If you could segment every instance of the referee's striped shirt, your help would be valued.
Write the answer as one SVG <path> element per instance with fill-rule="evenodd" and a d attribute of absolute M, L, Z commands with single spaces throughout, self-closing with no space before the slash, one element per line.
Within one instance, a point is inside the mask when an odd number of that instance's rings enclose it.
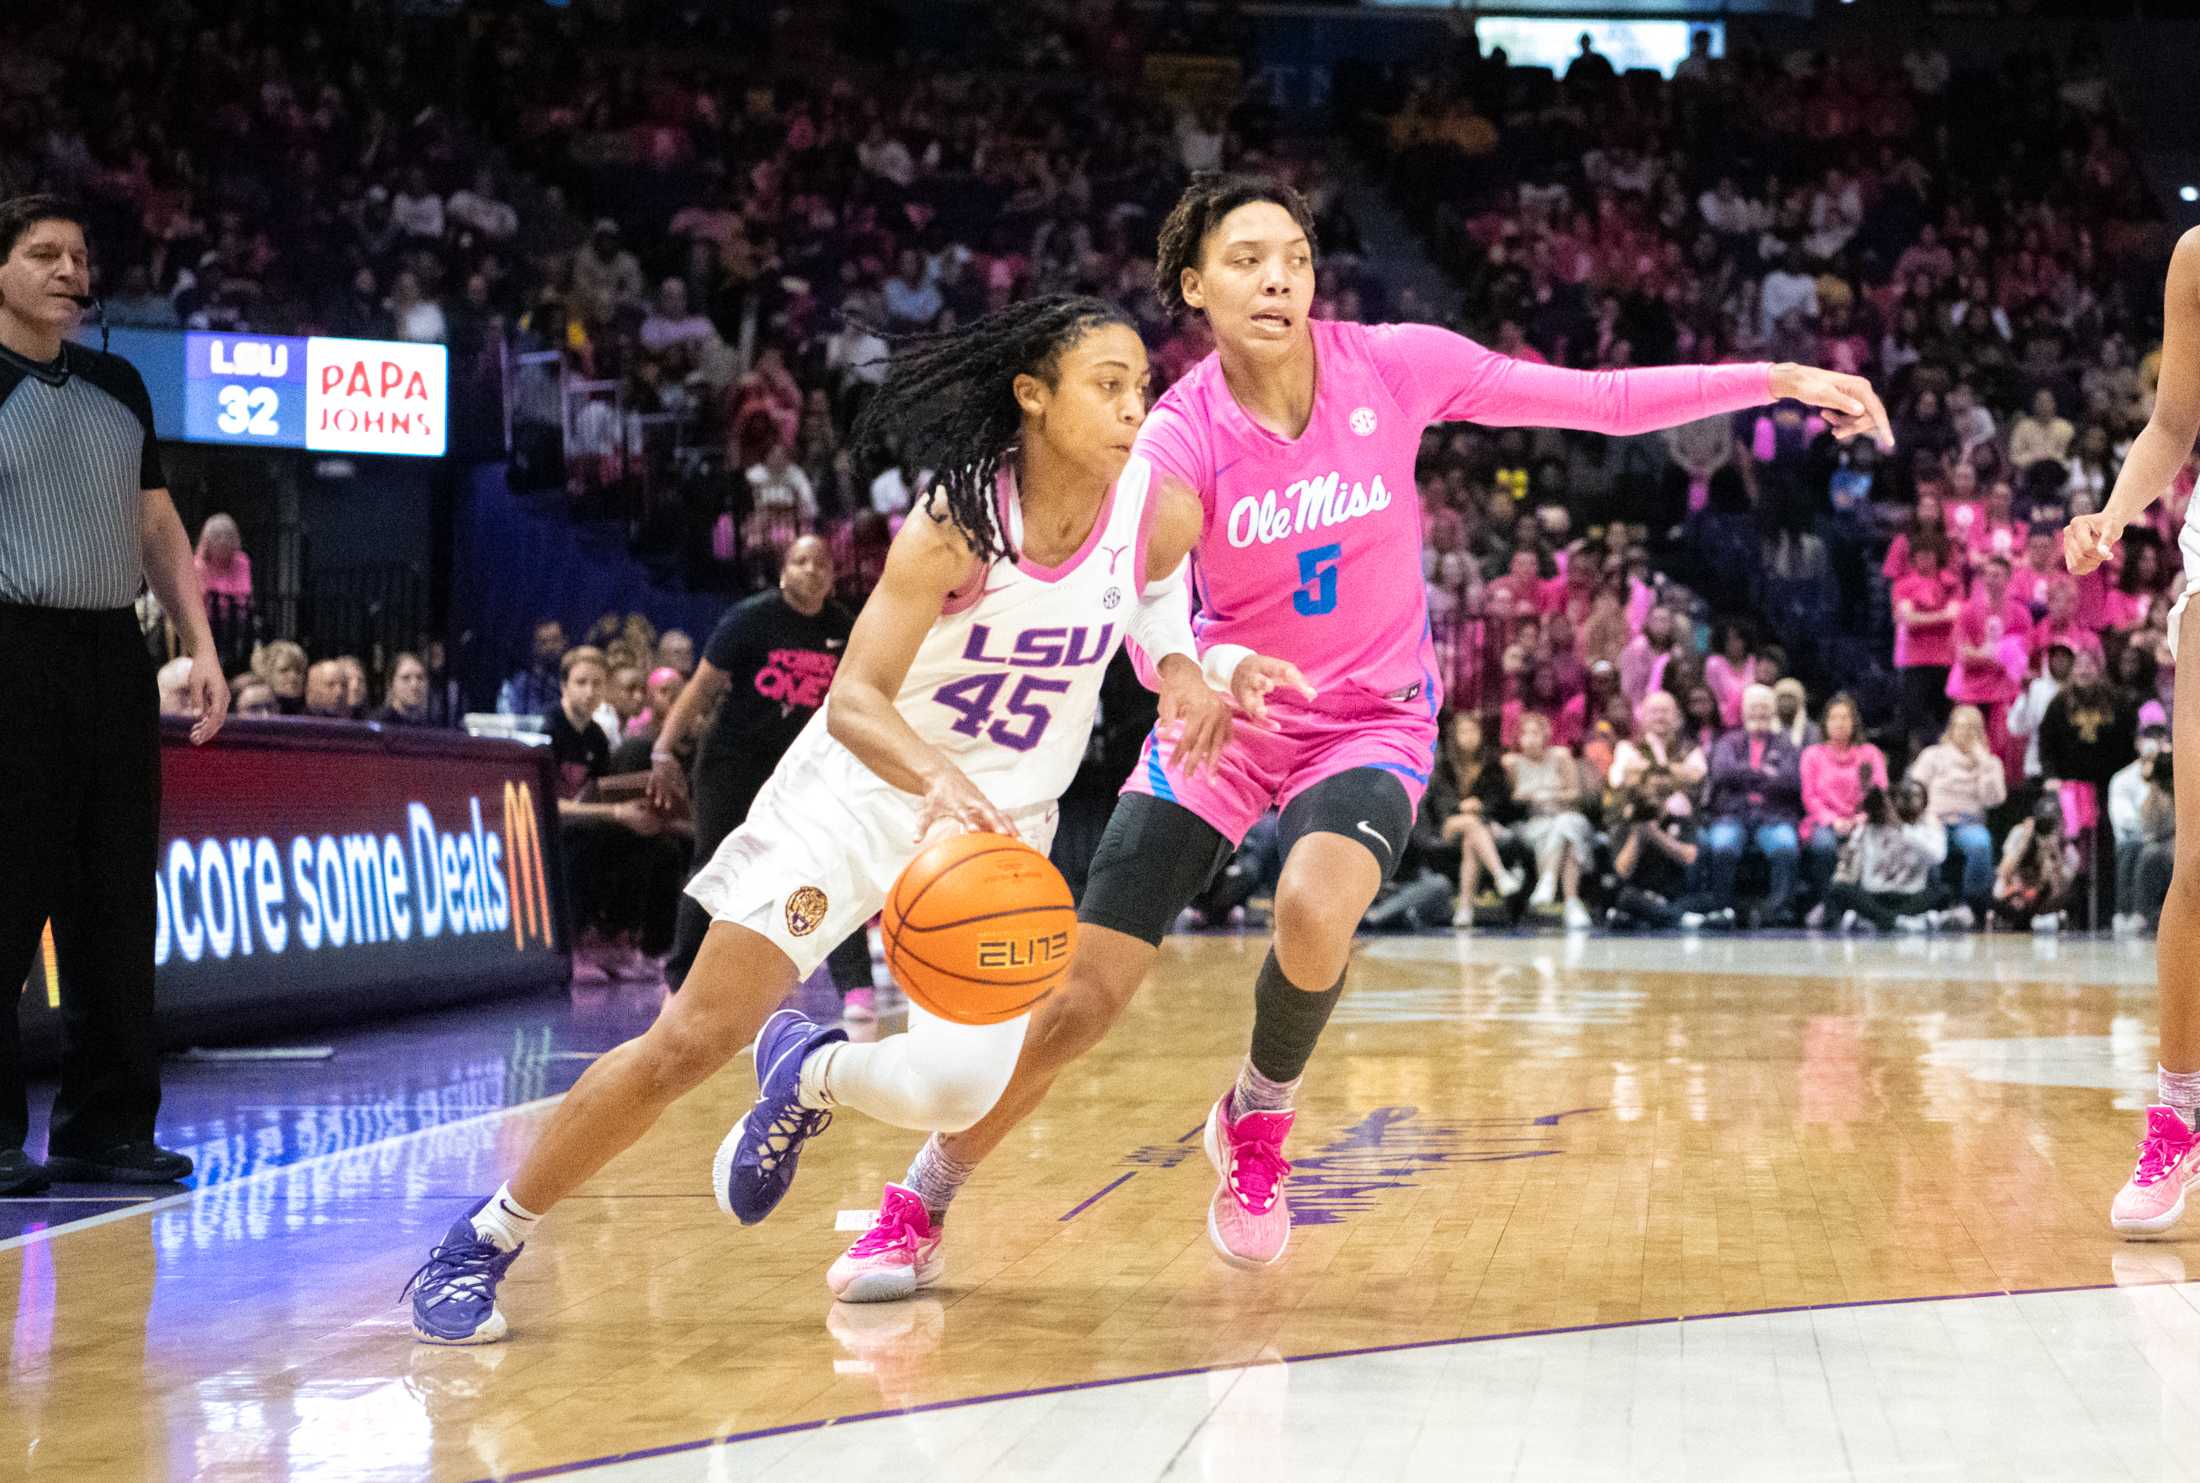
<path fill-rule="evenodd" d="M 64 382 L 55 387 L 13 357 L 0 357 L 0 603 L 71 609 L 111 609 L 131 606 L 143 585 L 142 491 L 165 487 L 148 394 L 138 373 L 126 360 L 72 343 L 63 346 Z"/>

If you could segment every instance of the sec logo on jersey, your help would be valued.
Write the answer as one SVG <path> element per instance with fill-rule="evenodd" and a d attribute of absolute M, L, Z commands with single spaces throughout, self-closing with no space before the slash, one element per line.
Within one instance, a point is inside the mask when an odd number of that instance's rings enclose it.
<path fill-rule="evenodd" d="M 1376 431 L 1377 423 L 1376 414 L 1372 408 L 1364 406 L 1354 409 L 1349 418 L 1349 426 L 1354 433 L 1363 437 L 1370 436 Z"/>

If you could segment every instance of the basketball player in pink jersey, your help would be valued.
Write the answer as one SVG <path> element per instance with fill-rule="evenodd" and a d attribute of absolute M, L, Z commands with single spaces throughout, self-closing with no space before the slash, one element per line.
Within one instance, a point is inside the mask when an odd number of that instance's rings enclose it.
<path fill-rule="evenodd" d="M 2200 1170 L 2200 984 L 2186 965 L 2200 958 L 2200 811 L 2200 785 L 2190 782 L 2176 795 L 2176 837 L 2172 879 L 2159 921 L 2157 956 L 2159 1027 L 2157 1096 L 2149 1107 L 2135 1170 L 2111 1204 L 2111 1228 L 2127 1235 L 2160 1235 L 2176 1227 L 2185 1212 L 2188 1192 Z M 2155 406 L 2147 425 L 2135 440 L 2102 511 L 2072 519 L 2064 534 L 2068 570 L 2083 577 L 2111 558 L 2122 535 L 2170 485 L 2200 439 L 2200 227 L 2184 233 L 2173 251 L 2165 288 L 2165 329 Z M 2183 650 L 2186 629 L 2200 626 L 2200 499 L 2188 507 L 2179 540 L 2184 569 L 2184 586 L 2170 616 L 2167 636 L 2173 658 Z M 2171 758 L 2159 759 L 2200 778 L 2200 684 L 2178 686 L 2173 701 Z"/>
<path fill-rule="evenodd" d="M 1230 707 L 1201 678 L 1182 573 L 1202 518 L 1195 499 L 1122 474 L 1146 407 L 1146 352 L 1126 314 L 1101 300 L 1056 296 L 1015 305 L 957 331 L 907 342 L 857 428 L 858 446 L 883 445 L 941 475 L 895 539 L 882 579 L 859 615 L 826 701 L 782 758 L 742 822 L 687 887 L 713 919 L 690 976 L 648 1031 L 597 1059 L 565 1098 L 511 1180 L 453 1224 L 408 1287 L 416 1338 L 432 1344 L 489 1344 L 507 1333 L 495 1292 L 541 1216 L 646 1132 L 667 1109 L 754 1039 L 760 1097 L 722 1143 L 712 1173 L 719 1206 L 748 1224 L 764 1219 L 789 1189 L 802 1146 L 844 1106 L 914 1130 L 963 1129 L 988 1109 L 1012 1075 L 1030 1017 L 973 1027 L 910 1009 L 908 1032 L 865 1045 L 777 1004 L 844 939 L 879 911 L 893 882 L 934 827 L 991 829 L 1048 849 L 1059 797 L 1085 755 L 1104 671 L 1127 633 L 1162 659 L 1162 714 L 1179 732 L 1171 760 L 1182 769 L 1210 765 L 1231 732 Z M 1241 703 L 1256 710 L 1267 687 L 1300 683 L 1292 666 L 1261 661 L 1243 667 Z"/>
<path fill-rule="evenodd" d="M 992 1111 L 966 1132 L 934 1137 L 919 1154 L 900 1198 L 836 1271 L 835 1292 L 892 1298 L 914 1290 L 938 1246 L 938 1223 L 959 1182 L 1039 1100 L 1060 1068 L 1099 1039 L 1146 977 L 1164 933 L 1259 817 L 1278 806 L 1285 861 L 1274 905 L 1274 945 L 1257 977 L 1250 1055 L 1209 1111 L 1204 1145 L 1219 1174 L 1206 1222 L 1224 1260 L 1259 1267 L 1281 1259 L 1290 1233 L 1283 1151 L 1299 1079 L 1342 988 L 1354 932 L 1406 839 L 1431 767 L 1441 699 L 1423 583 L 1415 459 L 1424 428 L 1441 420 L 1635 434 L 1792 397 L 1822 410 L 1842 438 L 1870 430 L 1891 447 L 1884 409 L 1863 378 L 1792 365 L 1697 366 L 1589 373 L 1512 360 L 1441 328 L 1310 320 L 1315 277 L 1311 214 L 1295 190 L 1251 178 L 1204 178 L 1187 189 L 1160 232 L 1156 285 L 1167 307 L 1205 315 L 1217 348 L 1163 394 L 1141 430 L 1126 478 L 1148 469 L 1162 490 L 1196 497 L 1204 515 L 1193 562 L 1197 636 L 1209 682 L 1222 689 L 1254 651 L 1296 663 L 1316 694 L 1276 693 L 1272 727 L 1241 725 L 1211 773 L 1190 777 L 1150 741 L 1098 848 L 1080 910 L 1080 950 L 1066 986 L 1036 1012 L 1015 1077 Z M 846 1274 L 859 1252 L 872 1270 Z"/>

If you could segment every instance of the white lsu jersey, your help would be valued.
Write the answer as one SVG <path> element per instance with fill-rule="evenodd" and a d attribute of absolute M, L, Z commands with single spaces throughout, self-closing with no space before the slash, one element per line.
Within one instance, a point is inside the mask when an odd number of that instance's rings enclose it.
<path fill-rule="evenodd" d="M 897 710 L 920 736 L 952 758 L 997 807 L 1010 811 L 1056 800 L 1065 791 L 1085 756 L 1105 672 L 1121 645 L 1138 599 L 1149 510 L 1150 475 L 1144 460 L 1132 460 L 1114 486 L 1082 547 L 1058 566 L 1048 568 L 1026 558 L 998 558 L 951 598 L 924 638 L 895 700 Z M 1012 474 L 1004 468 L 997 485 L 997 513 L 1012 549 L 1022 547 L 1022 516 Z M 840 746 L 826 734 L 829 698 L 792 749 Z"/>

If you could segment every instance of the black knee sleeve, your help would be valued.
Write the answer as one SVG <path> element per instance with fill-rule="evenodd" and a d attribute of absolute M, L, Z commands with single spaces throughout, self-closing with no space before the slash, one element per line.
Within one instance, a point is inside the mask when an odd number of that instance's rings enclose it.
<path fill-rule="evenodd" d="M 1395 774 L 1377 767 L 1358 767 L 1324 779 L 1295 796 L 1279 817 L 1280 844 L 1286 860 L 1293 845 L 1308 833 L 1327 832 L 1357 841 L 1377 857 L 1385 881 L 1393 875 L 1400 862 L 1414 822 L 1413 808 L 1403 783 Z"/>
<path fill-rule="evenodd" d="M 1234 847 L 1218 830 L 1181 805 L 1134 792 L 1120 797 L 1093 857 L 1078 910 L 1078 921 L 1119 931 L 1157 946 L 1179 916 L 1229 859 Z"/>
<path fill-rule="evenodd" d="M 1263 963 L 1255 984 L 1255 1014 L 1250 1059 L 1255 1070 L 1271 1081 L 1291 1083 L 1301 1076 L 1341 994 L 1345 975 L 1325 990 L 1309 991 L 1294 985 L 1282 971 L 1272 948 Z"/>

